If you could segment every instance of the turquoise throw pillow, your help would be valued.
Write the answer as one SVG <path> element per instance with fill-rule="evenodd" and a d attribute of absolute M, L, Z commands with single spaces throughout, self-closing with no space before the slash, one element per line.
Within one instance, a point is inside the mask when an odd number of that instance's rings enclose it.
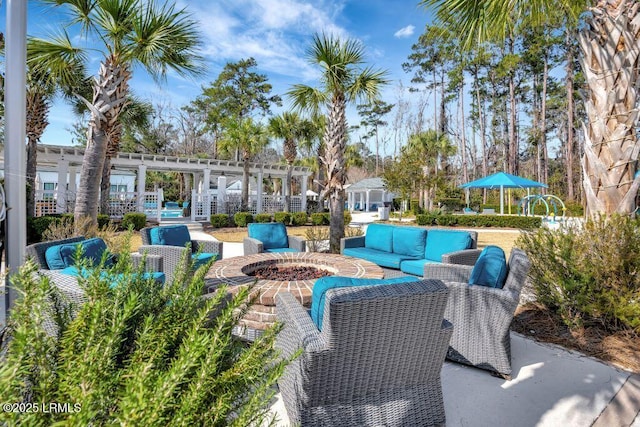
<path fill-rule="evenodd" d="M 194 253 L 196 254 L 192 254 L 192 260 L 194 264 L 193 269 L 197 269 L 203 265 L 204 265 L 213 259 L 215 261 L 217 260 L 219 256 L 218 254 L 210 253 Z"/>
<path fill-rule="evenodd" d="M 442 262 L 442 255 L 470 248 L 472 244 L 472 240 L 469 232 L 446 230 L 428 230 L 426 240 L 425 259 L 433 261 Z"/>
<path fill-rule="evenodd" d="M 425 246 L 427 234 L 427 230 L 419 228 L 399 226 L 393 228 L 393 253 L 410 256 L 416 258 L 423 258 L 425 250 Z"/>
<path fill-rule="evenodd" d="M 507 275 L 507 265 L 504 251 L 499 247 L 490 245 L 483 249 L 470 275 L 469 284 L 485 286 L 495 288 L 503 288 Z"/>
<path fill-rule="evenodd" d="M 285 225 L 282 223 L 279 222 L 275 223 L 248 223 L 248 236 L 263 242 L 263 249 L 271 249 L 286 248 L 289 246 L 287 233 Z"/>
<path fill-rule="evenodd" d="M 58 245 L 49 247 L 45 252 L 45 259 L 50 270 L 60 270 L 75 265 L 75 258 L 77 246 L 80 244 L 83 258 L 89 259 L 89 265 L 99 265 L 103 254 L 107 249 L 105 242 L 100 238 L 93 238 L 76 243 Z M 105 262 L 105 266 L 109 266 L 113 263 L 109 257 Z"/>
<path fill-rule="evenodd" d="M 414 282 L 420 280 L 420 278 L 407 276 L 389 279 L 375 279 L 353 278 L 338 276 L 329 276 L 318 279 L 313 286 L 312 297 L 312 302 L 310 314 L 313 321 L 320 331 L 322 329 L 322 325 L 324 310 L 326 292 L 330 289 L 348 287 L 370 286 Z"/>
<path fill-rule="evenodd" d="M 393 231 L 394 227 L 392 226 L 374 223 L 367 226 L 365 237 L 365 246 L 366 248 L 378 250 L 386 252 L 393 252 Z"/>
<path fill-rule="evenodd" d="M 175 225 L 171 226 L 154 227 L 149 232 L 152 245 L 157 245 L 176 246 L 185 247 L 186 244 L 191 242 L 191 240 L 188 228 L 184 225 Z"/>

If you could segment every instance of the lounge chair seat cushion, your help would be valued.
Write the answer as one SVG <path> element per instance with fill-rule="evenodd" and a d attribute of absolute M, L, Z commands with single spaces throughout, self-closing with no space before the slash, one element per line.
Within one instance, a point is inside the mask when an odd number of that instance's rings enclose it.
<path fill-rule="evenodd" d="M 401 262 L 405 261 L 405 260 L 420 259 L 419 257 L 413 257 L 405 255 L 373 249 L 365 247 L 357 247 L 355 248 L 345 248 L 343 252 L 344 255 L 364 259 L 380 266 L 389 268 L 400 269 Z"/>
<path fill-rule="evenodd" d="M 505 255 L 504 251 L 500 247 L 491 245 L 484 248 L 475 264 L 470 276 L 469 284 L 485 286 L 495 288 L 502 288 L 506 280 L 508 272 Z"/>
<path fill-rule="evenodd" d="M 89 260 L 90 265 L 99 265 L 103 255 L 107 249 L 106 243 L 100 238 L 92 238 L 76 243 L 63 244 L 49 247 L 45 252 L 45 259 L 50 270 L 60 270 L 75 265 L 75 259 L 77 247 L 79 244 L 82 249 L 82 256 Z M 109 257 L 105 263 L 106 267 L 112 265 L 112 261 Z"/>
<path fill-rule="evenodd" d="M 218 254 L 210 253 L 196 253 L 192 254 L 192 260 L 194 264 L 194 269 L 198 269 L 200 266 L 204 265 L 213 259 L 214 261 L 218 259 L 219 255 Z"/>
<path fill-rule="evenodd" d="M 190 234 L 188 228 L 184 225 L 173 225 L 171 226 L 164 226 L 152 228 L 149 233 L 151 242 L 151 245 L 161 245 L 185 247 L 186 244 L 191 242 Z"/>
<path fill-rule="evenodd" d="M 421 277 L 424 275 L 424 266 L 427 264 L 439 264 L 438 262 L 430 260 L 422 259 L 417 260 L 405 260 L 401 262 L 400 266 L 400 270 L 405 273 L 410 274 Z"/>
<path fill-rule="evenodd" d="M 269 253 L 274 253 L 293 252 L 298 252 L 296 249 L 292 248 L 284 247 L 286 248 L 279 248 L 265 249 L 264 252 Z"/>
<path fill-rule="evenodd" d="M 469 233 L 463 231 L 445 230 L 431 230 L 427 233 L 426 240 L 426 247 L 424 257 L 428 260 L 439 262 L 442 262 L 442 255 L 471 248 L 472 243 L 472 239 Z"/>
<path fill-rule="evenodd" d="M 75 277 L 80 277 L 81 273 L 85 278 L 89 276 L 90 273 L 84 269 L 80 270 L 75 266 L 71 266 L 61 270 L 60 273 Z M 162 272 L 146 272 L 142 274 L 142 278 L 146 280 L 151 278 L 160 283 L 165 283 L 165 274 Z M 119 285 L 119 280 L 124 276 L 121 274 L 114 274 L 113 277 L 113 281 L 109 287 L 114 288 Z M 110 277 L 110 272 L 103 270 L 100 274 L 101 278 L 106 278 Z"/>
<path fill-rule="evenodd" d="M 353 278 L 338 276 L 327 276 L 319 279 L 315 282 L 312 293 L 312 302 L 310 314 L 313 321 L 320 331 L 322 329 L 322 325 L 324 310 L 326 292 L 331 289 L 348 287 L 369 286 L 386 285 L 390 284 L 414 282 L 419 280 L 419 278 L 407 276 L 389 279 L 375 279 Z"/>
<path fill-rule="evenodd" d="M 262 242 L 265 252 L 270 249 L 288 248 L 289 245 L 287 233 L 285 225 L 281 223 L 250 223 L 248 226 L 248 236 L 251 238 L 256 239 Z"/>

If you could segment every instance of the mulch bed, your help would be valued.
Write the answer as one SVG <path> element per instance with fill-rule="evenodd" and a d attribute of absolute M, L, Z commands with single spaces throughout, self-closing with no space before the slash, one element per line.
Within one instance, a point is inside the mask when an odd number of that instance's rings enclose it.
<path fill-rule="evenodd" d="M 625 370 L 640 373 L 640 337 L 636 334 L 626 331 L 618 331 L 614 332 L 608 331 L 598 325 L 589 325 L 571 330 L 564 324 L 559 316 L 534 303 L 529 303 L 518 307 L 511 326 L 512 330 L 541 342 L 552 343 L 570 349 L 576 350 L 587 355 L 603 360 Z"/>

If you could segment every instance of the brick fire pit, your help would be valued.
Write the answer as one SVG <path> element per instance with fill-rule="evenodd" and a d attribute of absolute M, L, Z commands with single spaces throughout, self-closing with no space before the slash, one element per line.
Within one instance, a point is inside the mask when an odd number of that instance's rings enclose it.
<path fill-rule="evenodd" d="M 256 277 L 249 275 L 256 269 L 271 265 L 286 266 L 309 266 L 328 271 L 333 275 L 363 278 L 384 278 L 383 269 L 369 261 L 340 255 L 311 252 L 284 252 L 282 253 L 263 253 L 245 256 L 229 258 L 215 262 L 205 278 L 208 293 L 212 293 L 222 284 L 228 284 L 231 292 L 236 293 L 240 286 L 244 286 L 254 283 Z M 269 326 L 275 322 L 275 296 L 281 292 L 291 292 L 307 309 L 311 304 L 311 298 L 313 285 L 317 279 L 308 280 L 283 281 L 273 280 L 258 280 L 253 292 L 260 293 L 258 301 L 241 321 L 240 328 L 235 332 L 247 339 L 252 340 Z"/>

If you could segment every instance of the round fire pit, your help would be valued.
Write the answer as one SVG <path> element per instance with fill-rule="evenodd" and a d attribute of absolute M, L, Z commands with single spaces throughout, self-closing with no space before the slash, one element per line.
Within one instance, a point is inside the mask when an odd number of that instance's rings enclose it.
<path fill-rule="evenodd" d="M 207 293 L 212 293 L 222 284 L 227 284 L 232 293 L 238 292 L 240 286 L 246 286 L 256 282 L 253 292 L 258 293 L 259 297 L 256 303 L 242 320 L 241 325 L 245 330 L 242 334 L 245 338 L 252 339 L 262 331 L 275 322 L 275 296 L 281 292 L 290 292 L 306 307 L 310 307 L 313 284 L 317 279 L 292 280 L 258 279 L 252 274 L 256 271 L 268 267 L 311 267 L 326 271 L 331 275 L 361 278 L 384 278 L 383 269 L 369 261 L 340 255 L 311 252 L 283 252 L 281 253 L 265 253 L 229 258 L 215 262 L 206 276 Z"/>

